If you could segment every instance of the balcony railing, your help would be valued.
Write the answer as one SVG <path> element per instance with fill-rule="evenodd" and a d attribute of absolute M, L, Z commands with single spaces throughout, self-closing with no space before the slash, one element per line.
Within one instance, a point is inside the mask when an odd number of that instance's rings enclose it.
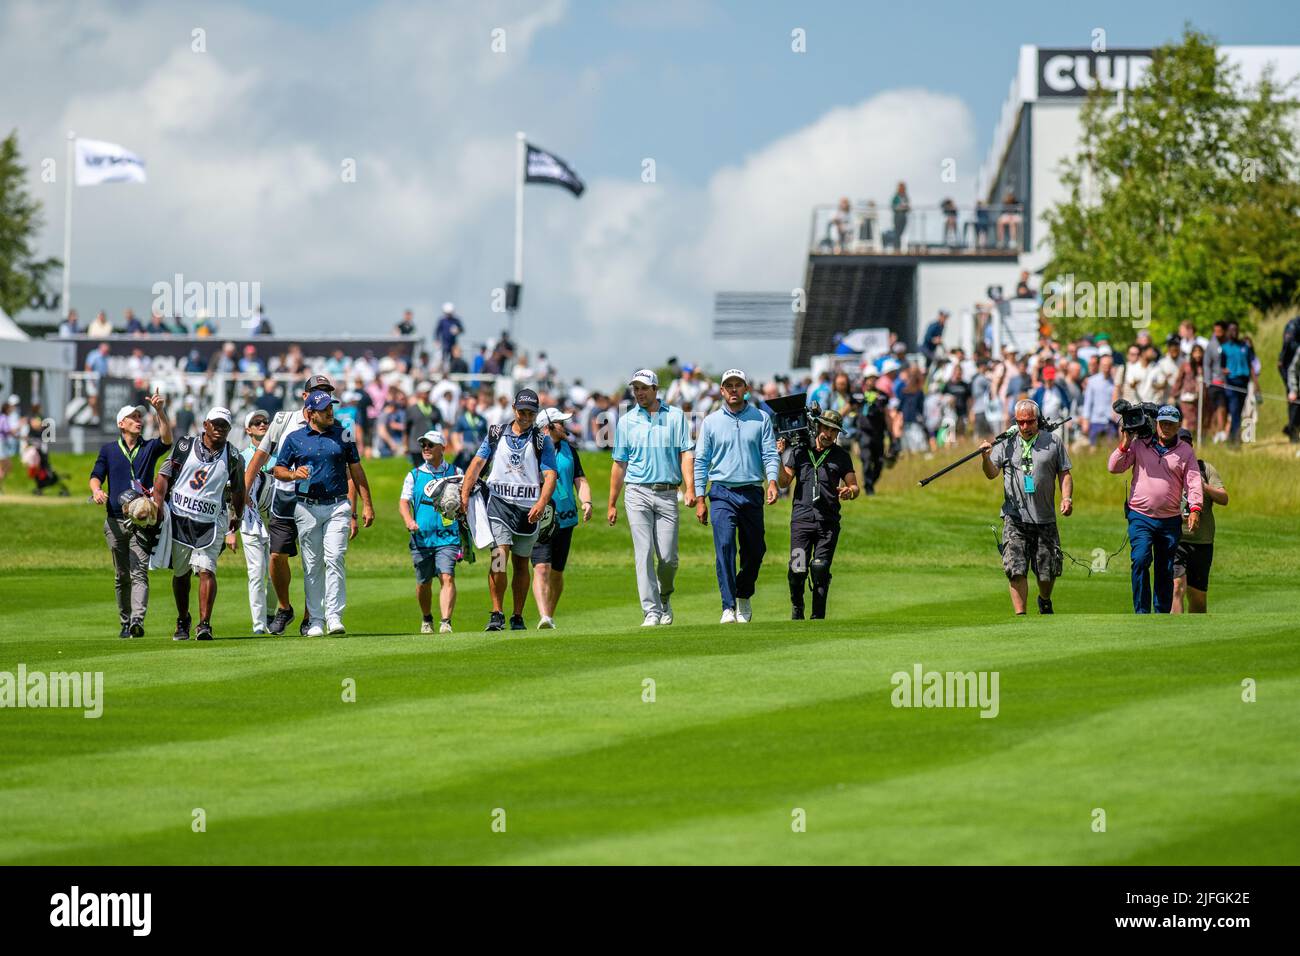
<path fill-rule="evenodd" d="M 817 206 L 813 209 L 809 249 L 814 254 L 951 255 L 1015 255 L 1024 250 L 1024 211 L 1022 205 L 954 206 L 946 209 L 939 206 L 912 206 L 906 213 L 896 214 L 890 206 L 868 202 L 855 205 L 846 211 L 835 205 Z"/>

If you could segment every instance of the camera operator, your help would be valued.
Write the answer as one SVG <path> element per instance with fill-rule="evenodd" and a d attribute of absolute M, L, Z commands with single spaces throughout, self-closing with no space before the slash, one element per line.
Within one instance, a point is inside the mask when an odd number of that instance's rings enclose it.
<path fill-rule="evenodd" d="M 832 564 L 840 530 L 840 499 L 856 499 L 860 492 L 851 457 L 847 450 L 836 443 L 843 427 L 841 414 L 827 410 L 815 419 L 816 434 L 811 446 L 792 447 L 784 438 L 777 441 L 777 450 L 782 455 L 778 483 L 782 490 L 794 483 L 791 517 L 791 549 L 788 575 L 792 606 L 791 620 L 804 620 L 804 591 L 810 575 L 813 589 L 811 620 L 825 619 Z"/>
<path fill-rule="evenodd" d="M 1134 475 L 1126 502 L 1132 569 L 1132 593 L 1135 613 L 1157 613 L 1170 613 L 1172 606 L 1175 558 L 1182 531 L 1182 500 L 1185 494 L 1189 510 L 1187 525 L 1189 533 L 1198 530 L 1204 495 L 1201 475 L 1192 446 L 1177 437 L 1182 414 L 1176 406 L 1166 405 L 1157 408 L 1153 435 L 1148 412 L 1140 407 L 1117 401 L 1114 409 L 1123 416 L 1120 442 L 1109 458 L 1108 471 L 1118 475 L 1132 468 Z M 1154 595 L 1148 571 L 1154 563 Z"/>
<path fill-rule="evenodd" d="M 1043 422 L 1038 404 L 1028 399 L 1015 403 L 1014 414 L 1017 435 L 995 445 L 988 441 L 981 442 L 981 465 L 986 478 L 991 480 L 1002 474 L 1004 479 L 1003 530 L 1001 545 L 1003 567 L 1008 579 L 1012 607 L 1018 617 L 1026 614 L 1028 591 L 1027 570 L 1034 569 L 1038 588 L 1037 606 L 1040 614 L 1054 614 L 1051 598 L 1055 580 L 1062 572 L 1063 562 L 1056 520 L 1055 486 L 1059 479 L 1062 496 L 1059 514 L 1067 517 L 1072 514 L 1072 464 L 1064 442 L 1057 436 L 1041 427 Z"/>

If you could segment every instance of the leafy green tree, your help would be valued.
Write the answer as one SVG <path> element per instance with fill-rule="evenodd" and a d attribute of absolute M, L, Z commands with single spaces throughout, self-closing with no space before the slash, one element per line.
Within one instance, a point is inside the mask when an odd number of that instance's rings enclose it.
<path fill-rule="evenodd" d="M 26 170 L 21 161 L 16 130 L 0 143 L 0 307 L 12 315 L 23 309 L 34 293 L 40 290 L 48 273 L 62 266 L 60 259 L 37 260 L 35 247 L 37 235 L 42 227 L 41 203 L 29 195 L 24 181 Z"/>
<path fill-rule="evenodd" d="M 1266 72 L 1256 84 L 1245 84 L 1238 70 L 1217 53 L 1213 39 L 1188 27 L 1180 42 L 1155 50 L 1150 70 L 1139 87 L 1122 96 L 1094 89 L 1081 111 L 1083 134 L 1077 153 L 1063 164 L 1062 178 L 1070 197 L 1045 213 L 1052 256 L 1044 282 L 1072 275 L 1075 283 L 1151 283 L 1151 332 L 1160 337 L 1188 318 L 1204 333 L 1215 320 L 1237 320 L 1249 329 L 1256 315 L 1300 302 L 1300 183 L 1296 182 L 1297 148 L 1291 120 L 1297 108 L 1286 99 L 1291 85 Z M 1047 316 L 1067 336 L 1102 330 L 1121 340 L 1132 336 L 1134 315 Z"/>

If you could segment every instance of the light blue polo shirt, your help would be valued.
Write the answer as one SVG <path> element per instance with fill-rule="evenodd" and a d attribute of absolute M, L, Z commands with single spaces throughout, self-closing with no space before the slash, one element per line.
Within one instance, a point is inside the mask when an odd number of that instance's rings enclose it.
<path fill-rule="evenodd" d="M 749 404 L 737 415 L 732 413 L 725 406 L 707 415 L 701 426 L 695 449 L 694 478 L 696 492 L 704 495 L 708 482 L 728 487 L 763 484 L 764 480 L 776 481 L 779 458 L 776 449 L 771 417 Z"/>
<path fill-rule="evenodd" d="M 683 411 L 660 401 L 658 410 L 652 415 L 638 405 L 617 419 L 613 460 L 626 464 L 625 482 L 641 484 L 667 484 L 680 485 L 683 478 L 681 470 L 681 454 L 692 449 L 688 424 Z"/>

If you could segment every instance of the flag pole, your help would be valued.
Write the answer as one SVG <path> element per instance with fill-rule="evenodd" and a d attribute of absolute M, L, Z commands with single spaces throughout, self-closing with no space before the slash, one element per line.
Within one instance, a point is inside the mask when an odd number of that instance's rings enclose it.
<path fill-rule="evenodd" d="M 75 132 L 68 130 L 67 135 L 67 162 L 65 168 L 65 207 L 61 305 L 65 320 L 71 308 L 70 287 L 70 273 L 73 179 L 75 175 L 74 156 Z"/>
<path fill-rule="evenodd" d="M 523 279 L 523 215 L 524 187 L 526 171 L 526 137 L 524 131 L 517 131 L 516 136 L 517 144 L 515 198 L 515 236 L 513 280 L 517 288 L 517 294 L 521 295 Z M 510 311 L 509 325 L 512 339 L 514 338 L 517 307 Z"/>

